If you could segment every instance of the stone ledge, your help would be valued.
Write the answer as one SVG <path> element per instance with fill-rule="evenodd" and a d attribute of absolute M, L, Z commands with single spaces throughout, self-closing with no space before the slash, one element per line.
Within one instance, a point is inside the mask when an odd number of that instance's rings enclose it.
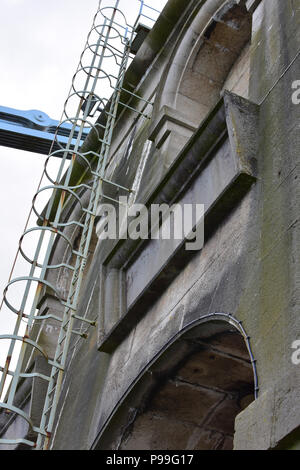
<path fill-rule="evenodd" d="M 210 177 L 213 193 L 206 197 L 207 201 L 205 215 L 205 236 L 207 240 L 220 223 L 244 196 L 256 179 L 257 139 L 253 138 L 257 131 L 258 111 L 258 106 L 246 100 L 226 91 L 223 97 L 207 119 L 203 123 L 183 149 L 165 177 L 157 186 L 147 204 L 167 202 L 182 201 L 186 196 L 195 201 L 195 195 L 203 198 L 203 191 L 198 194 L 200 185 L 195 184 L 204 173 Z M 161 257 L 157 256 L 158 261 L 152 275 L 144 280 L 144 285 L 131 298 L 130 304 L 117 323 L 108 331 L 99 330 L 99 349 L 110 354 L 147 312 L 148 306 L 153 301 L 153 297 L 158 298 L 164 290 L 174 279 L 179 271 L 195 256 L 195 252 L 188 252 L 184 250 L 185 240 L 178 246 L 174 246 L 173 251 Z M 152 240 L 140 243 L 139 249 L 133 250 L 132 241 L 127 240 L 113 250 L 113 254 L 109 256 L 104 264 L 110 269 L 115 268 L 126 271 L 128 267 L 128 253 L 135 251 L 131 264 L 138 258 L 138 254 L 148 249 Z M 217 183 L 216 170 L 220 167 L 213 161 L 228 137 L 230 144 L 230 161 L 220 164 L 224 172 L 222 184 Z M 196 200 L 200 203 L 205 201 Z"/>
<path fill-rule="evenodd" d="M 172 131 L 182 128 L 191 132 L 191 136 L 196 130 L 196 127 L 185 117 L 179 113 L 174 109 L 168 106 L 163 106 L 161 109 L 157 118 L 151 126 L 150 131 L 149 140 L 153 141 L 158 149 L 161 147 Z"/>

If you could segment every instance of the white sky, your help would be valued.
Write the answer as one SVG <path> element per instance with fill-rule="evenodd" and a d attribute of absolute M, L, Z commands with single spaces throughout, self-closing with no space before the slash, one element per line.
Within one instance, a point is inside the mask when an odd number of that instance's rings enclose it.
<path fill-rule="evenodd" d="M 64 103 L 68 94 L 72 77 L 77 67 L 78 61 L 98 5 L 98 0 L 0 0 L 0 62 L 1 66 L 0 85 L 0 105 L 23 110 L 37 109 L 43 111 L 53 119 L 60 119 Z M 22 233 L 43 168 L 45 156 L 0 146 L 0 298 L 6 284 L 18 245 L 18 241 Z M 10 318 L 0 312 L 0 334 L 10 332 L 15 320 L 14 315 Z M 167 0 L 147 0 L 150 5 L 161 10 Z M 124 9 L 131 13 L 133 5 L 139 0 L 122 0 Z M 0 365 L 3 365 L 3 347 L 0 341 Z M 14 275 L 28 275 L 28 264 L 23 271 L 18 272 Z M 113 4 L 113 0 L 104 2 Z"/>

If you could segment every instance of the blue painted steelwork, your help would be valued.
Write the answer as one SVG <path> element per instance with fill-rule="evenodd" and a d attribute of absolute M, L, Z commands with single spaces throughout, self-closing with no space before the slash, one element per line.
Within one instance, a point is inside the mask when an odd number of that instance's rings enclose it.
<path fill-rule="evenodd" d="M 44 112 L 36 110 L 23 111 L 7 107 L 0 106 L 0 145 L 4 146 L 48 155 L 51 149 L 55 132 L 57 135 L 52 150 L 56 150 L 67 145 L 69 135 L 72 129 L 72 125 L 68 123 L 59 126 L 59 121 L 53 120 Z M 76 140 L 78 134 L 79 128 L 74 134 L 74 138 L 71 143 L 71 148 L 75 146 Z M 85 129 L 82 135 L 81 145 L 82 144 L 90 129 Z M 61 157 L 62 153 L 58 153 L 56 157 Z"/>

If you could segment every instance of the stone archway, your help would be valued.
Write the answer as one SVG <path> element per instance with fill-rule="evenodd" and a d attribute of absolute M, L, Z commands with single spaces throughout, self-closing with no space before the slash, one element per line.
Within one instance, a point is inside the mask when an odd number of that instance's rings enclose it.
<path fill-rule="evenodd" d="M 179 36 L 168 66 L 155 103 L 156 113 L 165 106 L 169 107 L 181 114 L 183 109 L 188 109 L 187 119 L 197 127 L 208 113 L 219 100 L 221 91 L 230 71 L 243 53 L 244 49 L 251 40 L 252 22 L 252 14 L 246 9 L 245 2 L 234 0 L 207 0 L 203 5 L 202 1 L 191 14 L 191 18 L 186 24 Z"/>
<path fill-rule="evenodd" d="M 171 344 L 149 368 L 119 409 L 102 437 L 102 448 L 125 450 L 233 450 L 235 417 L 254 400 L 257 389 L 256 367 L 251 350 L 249 340 L 242 327 L 232 316 L 224 314 L 212 314 L 193 323 Z"/>
<path fill-rule="evenodd" d="M 208 0 L 204 3 L 199 1 L 195 9 L 190 13 L 190 17 L 179 34 L 163 80 L 157 94 L 155 102 L 153 123 L 150 132 L 150 137 L 161 154 L 161 160 L 167 168 L 171 165 L 175 158 L 196 130 L 217 104 L 224 88 L 248 99 L 250 68 L 250 48 L 252 28 L 252 14 L 248 10 L 244 2 L 236 0 Z"/>
<path fill-rule="evenodd" d="M 251 16 L 244 5 L 232 1 L 228 1 L 215 13 L 198 38 L 186 64 L 183 70 L 176 92 L 175 105 L 176 109 L 189 109 L 189 119 L 197 126 L 200 124 L 220 98 L 220 94 L 227 78 L 234 67 L 239 60 L 251 38 Z"/>

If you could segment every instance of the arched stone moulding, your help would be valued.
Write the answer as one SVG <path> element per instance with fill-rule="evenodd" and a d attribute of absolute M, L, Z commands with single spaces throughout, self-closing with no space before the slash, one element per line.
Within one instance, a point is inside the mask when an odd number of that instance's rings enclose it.
<path fill-rule="evenodd" d="M 243 361 L 246 357 L 253 374 L 250 385 L 253 392 L 253 399 L 258 397 L 258 380 L 255 360 L 251 348 L 251 339 L 247 334 L 241 322 L 229 313 L 211 313 L 198 318 L 183 326 L 174 334 L 170 334 L 166 331 L 166 337 L 157 342 L 156 346 L 141 368 L 136 371 L 136 376 L 129 377 L 128 384 L 121 397 L 114 402 L 113 397 L 114 389 L 106 390 L 110 395 L 109 403 L 114 405 L 110 407 L 105 406 L 106 393 L 102 405 L 102 415 L 99 422 L 98 433 L 93 445 L 93 449 L 117 449 L 121 444 L 122 440 L 128 429 L 134 422 L 139 415 L 143 414 L 152 398 L 155 394 L 186 360 L 194 354 L 197 349 L 197 342 L 208 346 L 223 335 L 237 335 L 244 343 L 241 349 L 241 342 L 230 341 L 232 350 L 226 351 L 238 358 L 239 354 L 237 350 L 242 351 Z M 197 317 L 196 311 L 193 316 Z"/>
<path fill-rule="evenodd" d="M 160 151 L 167 168 L 220 98 L 220 94 L 228 76 L 251 40 L 252 16 L 245 5 L 245 1 L 231 0 L 209 0 L 205 2 L 199 1 L 179 36 L 170 60 L 158 91 L 154 109 L 154 119 L 150 132 L 150 139 Z M 249 53 L 245 59 L 249 68 Z"/>

